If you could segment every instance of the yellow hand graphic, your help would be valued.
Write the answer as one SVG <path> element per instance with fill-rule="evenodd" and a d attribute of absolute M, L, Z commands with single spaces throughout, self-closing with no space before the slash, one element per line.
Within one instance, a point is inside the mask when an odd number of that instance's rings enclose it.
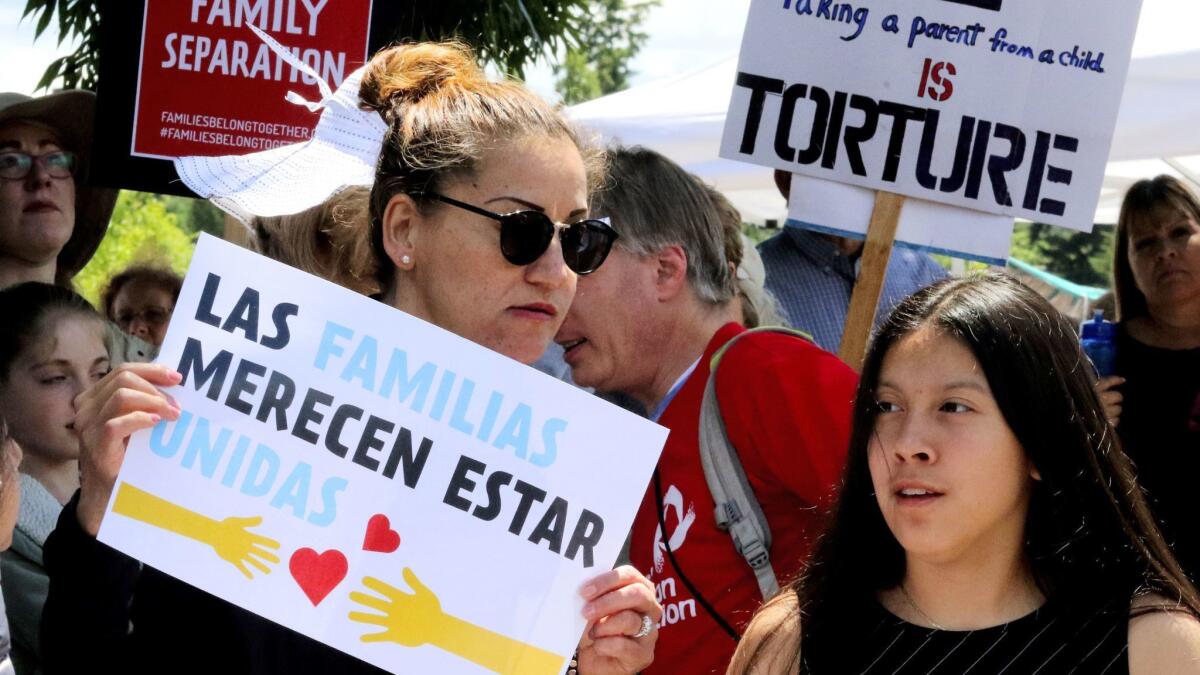
<path fill-rule="evenodd" d="M 381 626 L 383 631 L 362 636 L 362 642 L 373 642 L 388 641 L 411 647 L 433 642 L 446 631 L 444 624 L 449 617 L 443 613 L 438 598 L 420 582 L 410 568 L 403 568 L 403 579 L 414 592 L 407 593 L 373 577 L 365 577 L 362 582 L 365 587 L 384 597 L 382 598 L 355 591 L 350 594 L 351 601 L 382 613 L 382 615 L 353 611 L 349 616 L 352 621 Z"/>
<path fill-rule="evenodd" d="M 231 517 L 218 521 L 156 496 L 126 483 L 120 483 L 113 507 L 113 512 L 211 546 L 220 558 L 232 564 L 249 579 L 254 578 L 247 563 L 265 574 L 272 570 L 264 563 L 277 564 L 280 559 L 268 549 L 278 549 L 280 545 L 277 541 L 248 530 L 262 523 L 262 517 Z"/>
<path fill-rule="evenodd" d="M 423 584 L 408 567 L 403 570 L 404 580 L 413 591 L 409 594 L 375 578 L 366 577 L 362 580 L 363 586 L 383 597 L 357 592 L 350 593 L 350 600 L 380 613 L 350 612 L 351 621 L 383 627 L 383 631 L 362 635 L 362 642 L 392 642 L 411 647 L 429 644 L 503 675 L 557 675 L 562 669 L 565 658 L 443 613 L 439 599 Z"/>
<path fill-rule="evenodd" d="M 218 556 L 237 567 L 248 579 L 253 577 L 246 565 L 251 565 L 264 574 L 270 573 L 270 568 L 263 562 L 277 564 L 281 560 L 268 549 L 278 549 L 280 545 L 277 541 L 248 530 L 262 524 L 262 517 L 254 517 L 230 517 L 220 521 L 212 521 L 208 542 L 216 551 Z"/>

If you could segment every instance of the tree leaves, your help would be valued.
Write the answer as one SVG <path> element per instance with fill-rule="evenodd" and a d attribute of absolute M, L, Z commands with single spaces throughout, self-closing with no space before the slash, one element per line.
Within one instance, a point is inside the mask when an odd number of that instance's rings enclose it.
<path fill-rule="evenodd" d="M 63 88 L 79 88 L 96 90 L 96 65 L 98 57 L 98 0 L 28 0 L 22 18 L 36 17 L 35 39 L 40 38 L 48 29 L 53 20 L 57 15 L 57 44 L 61 47 L 65 41 L 81 38 L 80 43 L 73 53 L 57 59 L 48 66 L 37 86 L 38 90 L 48 90 L 56 84 Z"/>
<path fill-rule="evenodd" d="M 93 257 L 74 279 L 75 289 L 97 307 L 100 295 L 113 276 L 134 264 L 145 263 L 169 268 L 181 274 L 185 272 L 193 251 L 196 235 L 182 227 L 174 211 L 187 207 L 181 202 L 192 202 L 184 198 L 166 197 L 126 190 L 120 193 L 106 236 Z"/>
<path fill-rule="evenodd" d="M 47 3 L 46 11 L 43 12 L 38 21 L 35 31 L 35 38 L 40 37 L 48 26 L 50 21 L 53 17 L 53 3 Z"/>
<path fill-rule="evenodd" d="M 659 4 L 658 0 L 590 0 L 589 7 L 591 17 L 584 22 L 581 31 L 569 47 L 564 62 L 554 70 L 560 75 L 556 88 L 567 104 L 574 104 L 627 88 L 632 74 L 629 64 L 650 36 L 639 29 L 650 10 Z"/>
<path fill-rule="evenodd" d="M 37 85 L 37 89 L 48 89 L 53 82 L 59 75 L 64 64 L 69 57 L 60 57 L 51 63 L 47 68 L 42 77 Z"/>
<path fill-rule="evenodd" d="M 1012 241 L 1011 256 L 1074 282 L 1090 286 L 1106 287 L 1110 285 L 1110 274 L 1114 241 L 1114 228 L 1110 225 L 1096 225 L 1091 233 L 1079 232 L 1039 223 L 1021 223 L 1015 227 Z"/>
<path fill-rule="evenodd" d="M 426 40 L 457 38 L 473 46 L 483 61 L 493 63 L 503 72 L 519 77 L 523 76 L 524 68 L 540 56 L 556 51 L 570 40 L 577 41 L 587 20 L 588 0 L 441 0 L 437 2 L 413 2 L 414 8 L 396 28 L 395 39 L 414 38 Z"/>

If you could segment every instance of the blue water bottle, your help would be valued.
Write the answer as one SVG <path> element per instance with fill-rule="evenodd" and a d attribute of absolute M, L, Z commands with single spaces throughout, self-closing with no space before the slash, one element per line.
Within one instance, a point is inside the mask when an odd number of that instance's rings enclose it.
<path fill-rule="evenodd" d="M 1115 371 L 1116 341 L 1116 324 L 1103 319 L 1103 314 L 1102 310 L 1096 310 L 1092 319 L 1083 323 L 1081 327 L 1081 347 L 1091 361 L 1099 377 L 1107 377 L 1113 375 Z"/>

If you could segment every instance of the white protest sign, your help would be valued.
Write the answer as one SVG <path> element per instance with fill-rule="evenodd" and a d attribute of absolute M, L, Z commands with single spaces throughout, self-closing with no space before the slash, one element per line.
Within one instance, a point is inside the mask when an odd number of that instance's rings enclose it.
<path fill-rule="evenodd" d="M 896 234 L 896 242 L 914 249 L 976 260 L 999 266 L 1007 265 L 1014 222 L 1012 216 L 996 215 L 919 199 L 906 199 L 902 208 Z M 808 229 L 845 237 L 862 238 L 866 235 L 875 201 L 875 192 L 862 187 L 799 175 L 793 175 L 788 203 L 788 222 Z"/>
<path fill-rule="evenodd" d="M 817 177 L 983 211 L 1089 230 L 1098 199 L 1137 22 L 1141 0 L 847 0 L 752 0 L 721 146 L 721 156 Z"/>
<path fill-rule="evenodd" d="M 206 235 L 196 250 L 158 361 L 180 370 L 185 382 L 169 390 L 183 408 L 181 418 L 132 437 L 100 534 L 101 541 L 208 592 L 392 672 L 552 674 L 563 673 L 585 625 L 578 587 L 614 564 L 666 438 L 667 431 L 580 390 L 390 307 Z"/>

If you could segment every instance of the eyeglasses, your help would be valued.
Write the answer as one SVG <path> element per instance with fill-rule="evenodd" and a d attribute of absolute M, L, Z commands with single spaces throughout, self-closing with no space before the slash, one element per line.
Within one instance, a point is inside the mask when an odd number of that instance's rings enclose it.
<path fill-rule="evenodd" d="M 119 313 L 115 318 L 115 321 L 122 330 L 128 330 L 135 320 L 140 320 L 144 323 L 150 326 L 160 326 L 168 322 L 171 316 L 171 311 L 160 307 L 150 307 L 137 311 L 127 311 Z"/>
<path fill-rule="evenodd" d="M 458 208 L 499 221 L 500 225 L 500 247 L 504 258 L 512 264 L 520 266 L 529 265 L 541 257 L 549 247 L 554 237 L 555 230 L 560 228 L 542 211 L 526 210 L 505 214 L 500 214 L 429 191 L 425 191 L 416 196 L 429 197 Z M 560 240 L 565 264 L 578 275 L 587 275 L 599 268 L 608 256 L 613 243 L 618 237 L 618 233 L 604 219 L 587 219 L 561 226 Z"/>
<path fill-rule="evenodd" d="M 31 155 L 27 153 L 10 151 L 0 152 L 0 178 L 15 180 L 24 179 L 29 173 L 36 162 L 51 178 L 68 178 L 74 174 L 77 163 L 77 157 L 73 152 L 59 150 L 40 155 Z"/>

